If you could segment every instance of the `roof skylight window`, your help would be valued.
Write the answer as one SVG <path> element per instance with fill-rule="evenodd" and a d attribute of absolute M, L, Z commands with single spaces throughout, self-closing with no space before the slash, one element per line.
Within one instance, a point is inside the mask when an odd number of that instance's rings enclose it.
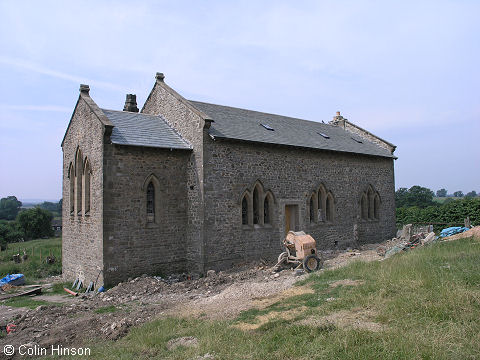
<path fill-rule="evenodd" d="M 274 131 L 274 128 L 273 128 L 267 124 L 261 123 L 260 125 L 264 127 L 265 129 L 270 131 Z"/>
<path fill-rule="evenodd" d="M 351 138 L 358 143 L 363 143 L 363 141 L 359 139 L 352 137 Z"/>
<path fill-rule="evenodd" d="M 318 135 L 320 135 L 326 139 L 327 139 L 331 138 L 327 135 L 323 133 L 317 132 Z"/>

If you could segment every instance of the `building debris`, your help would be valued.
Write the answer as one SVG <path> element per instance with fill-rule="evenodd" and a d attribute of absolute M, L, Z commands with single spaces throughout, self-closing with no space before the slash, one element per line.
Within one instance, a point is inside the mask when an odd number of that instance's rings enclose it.
<path fill-rule="evenodd" d="M 450 228 L 443 229 L 440 234 L 441 239 L 442 238 L 447 237 L 460 233 L 470 230 L 466 227 L 448 227 Z"/>
<path fill-rule="evenodd" d="M 404 225 L 401 231 L 397 232 L 398 238 L 394 238 L 385 244 L 381 245 L 377 247 L 377 254 L 386 258 L 388 258 L 394 255 L 403 251 L 407 251 L 418 247 L 427 245 L 438 239 L 437 238 L 434 232 L 422 232 L 414 234 L 412 224 Z"/>
<path fill-rule="evenodd" d="M 479 237 L 480 237 L 480 226 L 475 226 L 468 230 L 442 239 L 444 241 L 451 241 L 460 239 L 465 238 L 474 237 L 472 236 Z"/>

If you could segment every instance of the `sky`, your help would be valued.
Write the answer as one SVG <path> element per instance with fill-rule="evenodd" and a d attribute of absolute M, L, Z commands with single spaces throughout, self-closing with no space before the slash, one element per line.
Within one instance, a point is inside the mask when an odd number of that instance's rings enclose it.
<path fill-rule="evenodd" d="M 62 164 L 61 142 L 78 97 L 79 83 L 90 85 L 90 94 L 99 107 L 122 110 L 127 92 L 136 94 L 140 108 L 153 86 L 156 72 L 165 73 L 167 83 L 185 97 L 190 99 L 327 122 L 339 111 L 349 120 L 396 145 L 395 178 L 396 188 L 420 185 L 436 190 L 446 188 L 450 194 L 457 190 L 480 192 L 480 147 L 477 142 L 480 129 L 480 1 L 202 1 L 34 1 L 0 0 L 0 197 L 14 195 L 21 199 L 59 200 L 61 196 Z"/>

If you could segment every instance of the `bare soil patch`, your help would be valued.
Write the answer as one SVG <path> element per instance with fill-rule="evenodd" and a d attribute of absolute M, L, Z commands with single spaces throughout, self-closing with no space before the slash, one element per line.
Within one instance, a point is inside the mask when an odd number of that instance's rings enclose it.
<path fill-rule="evenodd" d="M 344 280 L 339 280 L 331 283 L 328 285 L 332 288 L 335 288 L 339 286 L 356 286 L 364 284 L 364 282 L 363 280 L 359 280 L 343 279 Z"/>
<path fill-rule="evenodd" d="M 91 339 L 107 339 L 116 340 L 126 335 L 131 328 L 163 316 L 192 316 L 215 319 L 232 319 L 245 310 L 253 308 L 263 309 L 285 298 L 314 292 L 309 287 L 292 287 L 296 281 L 303 279 L 306 275 L 297 276 L 293 270 L 287 269 L 277 273 L 271 272 L 274 264 L 252 263 L 231 270 L 212 274 L 204 278 L 174 282 L 154 277 L 144 276 L 122 283 L 104 293 L 84 295 L 75 298 L 59 295 L 54 297 L 46 296 L 40 298 L 56 304 L 39 306 L 35 309 L 7 310 L 5 306 L 0 306 L 0 318 L 3 323 L 10 322 L 17 325 L 16 333 L 0 338 L 0 353 L 4 344 L 20 345 L 29 343 L 43 347 L 58 343 L 64 346 L 78 346 Z M 379 244 L 374 244 L 351 251 L 327 251 L 322 253 L 326 268 L 334 268 L 346 265 L 354 260 L 371 261 L 381 259 L 375 250 Z M 297 309 L 280 313 L 274 313 L 258 320 L 255 326 L 273 317 L 295 318 Z M 352 280 L 343 285 L 353 285 Z"/>
<path fill-rule="evenodd" d="M 342 310 L 325 316 L 317 317 L 310 317 L 299 322 L 300 324 L 318 327 L 327 327 L 332 325 L 339 328 L 346 329 L 351 329 L 351 328 L 371 331 L 376 332 L 385 330 L 385 326 L 372 320 L 377 316 L 373 311 L 366 309 L 355 309 L 353 310 Z"/>
<path fill-rule="evenodd" d="M 303 313 L 308 307 L 302 306 L 301 307 L 293 308 L 288 310 L 278 311 L 273 311 L 268 313 L 264 315 L 257 316 L 254 323 L 241 322 L 234 325 L 233 326 L 242 330 L 247 331 L 255 330 L 272 320 L 292 320 L 296 317 Z"/>

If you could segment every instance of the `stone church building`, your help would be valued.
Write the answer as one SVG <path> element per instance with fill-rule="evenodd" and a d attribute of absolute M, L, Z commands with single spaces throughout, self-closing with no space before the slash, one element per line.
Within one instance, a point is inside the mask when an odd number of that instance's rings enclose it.
<path fill-rule="evenodd" d="M 141 111 L 137 107 L 135 95 L 128 95 L 123 111 L 101 109 L 89 95 L 89 85 L 81 85 L 79 97 L 62 142 L 63 160 L 63 272 L 65 279 L 81 278 L 85 283 L 98 279 L 107 286 L 140 274 L 166 274 L 176 272 L 203 273 L 210 269 L 224 269 L 238 263 L 260 258 L 275 259 L 281 251 L 282 240 L 288 230 L 304 230 L 315 238 L 319 249 L 345 248 L 356 243 L 377 242 L 395 236 L 394 170 L 395 146 L 345 119 L 338 113 L 328 124 L 185 99 L 165 83 L 163 74 L 157 72 L 155 84 Z"/>

